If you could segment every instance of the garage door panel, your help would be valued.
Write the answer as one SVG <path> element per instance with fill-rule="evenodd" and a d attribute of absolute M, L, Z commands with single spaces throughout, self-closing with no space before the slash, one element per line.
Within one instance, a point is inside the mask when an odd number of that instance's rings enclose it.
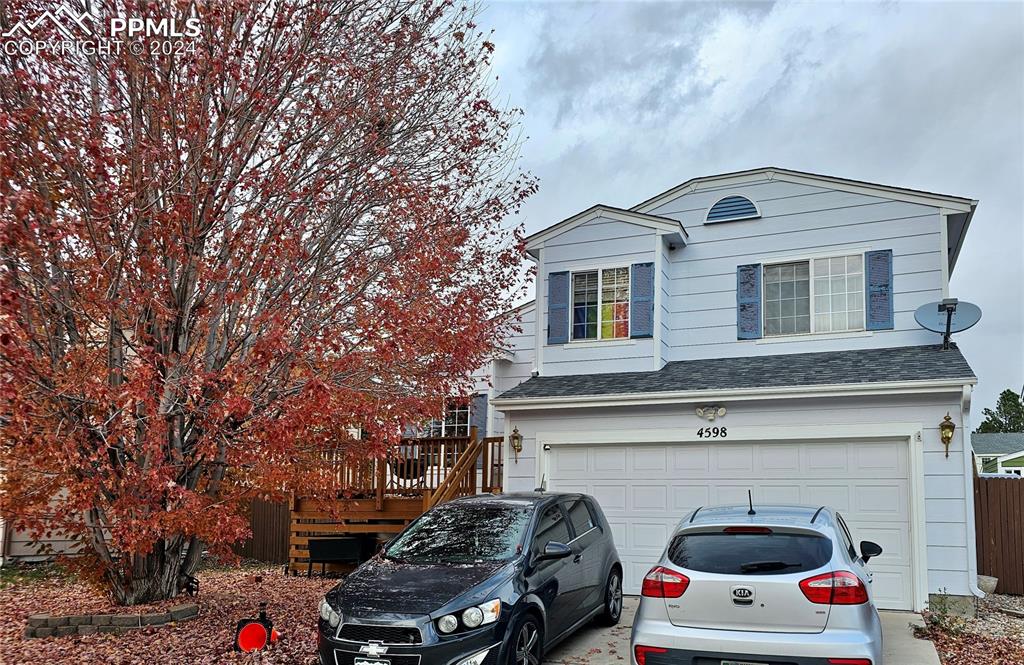
<path fill-rule="evenodd" d="M 669 524 L 663 521 L 650 521 L 632 522 L 630 525 L 631 537 L 628 542 L 632 551 L 639 553 L 646 553 L 656 558 L 664 548 L 673 525 Z"/>
<path fill-rule="evenodd" d="M 891 609 L 905 609 L 909 607 L 909 599 L 912 595 L 910 566 L 886 568 L 872 566 L 873 580 L 871 584 L 875 602 L 879 607 Z"/>
<path fill-rule="evenodd" d="M 804 450 L 805 462 L 804 466 L 806 471 L 817 474 L 823 474 L 827 477 L 834 475 L 843 475 L 849 470 L 849 461 L 848 448 L 841 444 L 826 444 L 822 445 L 812 444 L 806 446 Z"/>
<path fill-rule="evenodd" d="M 751 473 L 754 468 L 754 452 L 752 446 L 736 445 L 712 447 L 713 453 L 712 457 L 714 465 L 713 471 L 729 473 Z"/>
<path fill-rule="evenodd" d="M 662 484 L 656 484 L 652 485 L 635 485 L 632 487 L 631 506 L 632 510 L 640 512 L 654 511 L 658 513 L 663 513 L 669 510 L 668 499 L 668 489 L 666 485 Z"/>
<path fill-rule="evenodd" d="M 758 459 L 765 476 L 771 476 L 781 474 L 785 476 L 791 476 L 800 472 L 800 447 L 796 446 L 779 445 L 772 448 L 765 446 L 758 447 Z"/>
<path fill-rule="evenodd" d="M 907 521 L 907 512 L 908 490 L 906 483 L 893 482 L 888 484 L 855 484 L 852 494 L 854 499 L 851 510 L 864 518 L 886 521 L 890 520 Z"/>
<path fill-rule="evenodd" d="M 849 512 L 852 503 L 851 496 L 851 490 L 850 485 L 834 483 L 824 484 L 808 483 L 803 488 L 803 499 L 801 503 L 809 505 L 826 505 L 840 512 Z"/>
<path fill-rule="evenodd" d="M 891 444 L 877 443 L 879 444 L 862 444 L 854 447 L 854 464 L 851 469 L 852 473 L 859 475 L 864 472 L 874 472 L 878 478 L 907 478 L 909 462 L 906 446 L 895 446 Z"/>
<path fill-rule="evenodd" d="M 667 467 L 667 449 L 663 448 L 639 448 L 632 451 L 632 471 L 656 471 L 659 475 L 664 474 Z"/>
<path fill-rule="evenodd" d="M 760 487 L 759 497 L 759 502 L 765 503 L 788 504 L 798 504 L 802 502 L 801 489 L 798 485 L 765 485 Z"/>
<path fill-rule="evenodd" d="M 615 485 L 592 483 L 590 494 L 596 498 L 604 511 L 607 513 L 612 512 L 623 512 L 627 510 L 626 495 L 627 488 L 625 484 L 617 484 Z M 555 488 L 556 477 L 552 477 L 551 482 L 552 489 Z"/>
<path fill-rule="evenodd" d="M 708 505 L 711 503 L 710 492 L 710 488 L 706 485 L 674 485 L 672 487 L 672 508 L 676 515 L 682 516 L 686 512 L 698 506 Z"/>
<path fill-rule="evenodd" d="M 554 448 L 552 452 L 551 463 L 552 473 L 564 478 L 566 474 L 585 472 L 588 470 L 588 455 L 590 449 L 583 447 L 577 447 L 560 447 Z"/>
<path fill-rule="evenodd" d="M 581 491 L 595 496 L 605 512 L 624 567 L 626 593 L 639 593 L 642 579 L 664 549 L 668 538 L 683 515 L 699 506 L 747 503 L 747 490 L 751 490 L 757 503 L 799 503 L 809 505 L 827 505 L 842 513 L 856 541 L 873 540 L 882 546 L 884 553 L 869 564 L 874 574 L 873 592 L 880 608 L 909 609 L 912 605 L 912 579 L 909 516 L 909 457 L 905 443 L 860 442 L 781 444 L 716 443 L 700 444 L 612 446 L 553 446 L 549 464 L 549 488 L 560 491 Z M 929 504 L 928 509 L 934 513 L 941 507 Z"/>
<path fill-rule="evenodd" d="M 622 473 L 626 471 L 627 467 L 627 450 L 624 448 L 591 448 L 592 462 L 592 470 L 597 473 L 606 472 Z M 585 453 L 587 449 L 583 449 Z"/>

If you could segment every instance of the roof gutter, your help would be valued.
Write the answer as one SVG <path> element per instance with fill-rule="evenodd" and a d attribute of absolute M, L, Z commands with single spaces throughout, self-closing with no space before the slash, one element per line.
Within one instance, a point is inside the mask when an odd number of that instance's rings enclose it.
<path fill-rule="evenodd" d="M 976 378 L 951 379 L 854 384 L 827 384 L 812 386 L 797 386 L 654 392 L 650 393 L 626 393 L 602 395 L 562 396 L 511 398 L 499 397 L 491 401 L 492 406 L 503 411 L 549 409 L 570 407 L 577 408 L 611 406 L 656 405 L 691 401 L 714 400 L 761 399 L 766 400 L 817 397 L 848 397 L 864 395 L 911 394 L 938 393 L 963 390 L 964 386 L 972 386 L 978 382 Z"/>

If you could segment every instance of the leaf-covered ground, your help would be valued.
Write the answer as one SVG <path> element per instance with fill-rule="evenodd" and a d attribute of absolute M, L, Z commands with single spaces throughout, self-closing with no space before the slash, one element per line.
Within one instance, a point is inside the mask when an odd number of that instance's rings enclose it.
<path fill-rule="evenodd" d="M 924 613 L 925 625 L 922 629 L 935 646 L 943 665 L 1024 665 L 1024 618 L 1005 613 L 1003 609 L 1019 610 L 1024 607 L 1024 598 L 1001 595 L 991 595 L 978 602 L 976 617 L 964 618 L 942 611 Z"/>
<path fill-rule="evenodd" d="M 170 626 L 137 630 L 124 635 L 100 635 L 26 640 L 22 637 L 27 615 L 45 613 L 62 615 L 107 612 L 136 613 L 189 602 L 188 597 L 154 605 L 119 609 L 86 585 L 59 576 L 32 574 L 6 577 L 0 587 L 0 663 L 23 664 L 62 662 L 128 664 L 172 661 L 181 665 L 196 663 L 315 663 L 317 605 L 322 595 L 338 581 L 321 578 L 285 577 L 279 568 L 244 567 L 231 569 L 207 569 L 199 572 L 200 594 L 195 600 L 200 606 L 200 617 Z M 244 655 L 231 651 L 235 625 L 239 619 L 256 615 L 260 600 L 268 601 L 268 615 L 283 638 L 272 649 L 259 655 Z"/>

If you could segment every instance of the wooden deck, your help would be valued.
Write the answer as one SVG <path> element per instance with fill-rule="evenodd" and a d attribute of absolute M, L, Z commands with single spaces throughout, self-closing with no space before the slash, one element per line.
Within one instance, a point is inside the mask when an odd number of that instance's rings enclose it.
<path fill-rule="evenodd" d="M 355 465 L 338 464 L 339 481 L 349 498 L 341 498 L 333 503 L 298 497 L 292 501 L 289 540 L 289 573 L 304 573 L 308 567 L 308 544 L 311 539 L 359 536 L 376 542 L 367 543 L 374 549 L 400 531 L 411 521 L 433 506 L 459 497 L 485 492 L 500 492 L 503 468 L 502 437 L 478 439 L 474 427 L 469 437 L 424 438 L 404 439 L 388 459 L 362 461 Z M 347 572 L 352 567 L 340 564 L 327 564 L 328 572 Z"/>

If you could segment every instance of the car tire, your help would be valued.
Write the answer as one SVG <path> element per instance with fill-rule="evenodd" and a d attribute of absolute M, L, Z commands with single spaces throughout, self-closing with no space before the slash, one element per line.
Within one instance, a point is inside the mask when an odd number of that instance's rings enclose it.
<path fill-rule="evenodd" d="M 614 626 L 620 622 L 623 606 L 622 576 L 621 571 L 616 568 L 610 572 L 605 586 L 604 603 L 602 612 L 599 616 L 599 621 L 602 625 L 609 626 Z"/>
<path fill-rule="evenodd" d="M 508 652 L 505 665 L 541 665 L 543 657 L 543 628 L 540 622 L 533 614 L 525 613 L 513 623 L 513 628 L 509 634 Z"/>

